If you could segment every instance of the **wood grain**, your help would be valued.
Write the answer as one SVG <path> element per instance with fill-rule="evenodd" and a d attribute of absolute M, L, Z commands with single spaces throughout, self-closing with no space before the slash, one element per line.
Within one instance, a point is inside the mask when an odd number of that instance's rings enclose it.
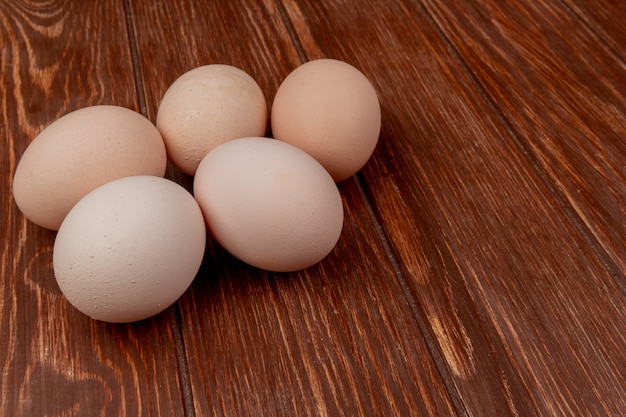
<path fill-rule="evenodd" d="M 381 247 L 373 242 L 371 236 L 376 234 L 368 222 L 366 209 L 353 204 L 348 213 L 353 220 L 348 223 L 338 249 L 324 262 L 299 274 L 261 274 L 218 252 L 183 301 L 184 325 L 197 414 L 232 415 L 291 415 L 314 416 L 387 415 L 453 415 L 457 414 L 415 318 L 410 313 L 407 302 Z M 352 184 L 341 187 L 347 201 L 359 198 Z M 346 264 L 345 260 L 354 258 L 357 253 L 366 261 L 353 265 Z"/>
<path fill-rule="evenodd" d="M 343 237 L 334 254 L 320 265 L 302 273 L 269 274 L 241 264 L 217 249 L 212 252 L 191 291 L 181 300 L 181 313 L 196 415 L 347 415 L 454 415 L 456 411 L 414 316 L 407 307 L 403 290 L 395 280 L 393 271 L 355 183 L 349 183 L 342 189 L 348 213 Z M 154 69 L 144 80 L 150 113 L 154 114 L 167 85 L 163 80 L 172 80 L 189 67 L 211 63 L 226 63 L 240 67 L 257 79 L 270 103 L 280 82 L 300 61 L 279 10 L 271 3 L 255 7 L 232 1 L 223 11 L 198 7 L 198 2 L 183 2 L 151 8 L 137 2 L 133 10 L 141 67 Z M 185 45 L 193 45 L 194 61 L 172 68 L 169 64 Z M 167 15 L 170 26 L 180 31 L 174 40 L 167 31 L 154 30 L 152 22 L 165 20 Z M 244 50 L 213 48 L 215 40 L 222 45 L 237 45 Z M 208 26 L 211 38 L 207 43 L 194 43 L 205 35 Z M 192 20 L 200 23 L 188 27 L 183 23 Z M 352 259 L 364 260 L 358 264 L 350 265 Z M 155 45 L 168 45 L 157 50 Z"/>
<path fill-rule="evenodd" d="M 564 3 L 576 14 L 577 18 L 585 22 L 589 27 L 592 32 L 596 34 L 600 43 L 604 43 L 613 54 L 617 55 L 622 62 L 626 62 L 626 51 L 624 44 L 626 37 L 626 29 L 622 23 L 626 20 L 626 4 L 618 0 L 602 0 L 598 1 L 580 0 L 564 0 Z"/>
<path fill-rule="evenodd" d="M 269 105 L 273 99 L 273 95 L 279 83 L 298 62 L 298 55 L 291 45 L 290 36 L 284 25 L 280 24 L 278 12 L 271 2 L 227 2 L 218 6 L 203 2 L 162 2 L 158 5 L 142 1 L 133 1 L 129 11 L 132 17 L 136 51 L 147 104 L 147 112 L 152 120 L 156 119 L 156 112 L 165 91 L 173 81 L 185 72 L 197 66 L 217 63 L 235 66 L 245 71 L 255 79 L 266 95 Z"/>
<path fill-rule="evenodd" d="M 590 118 L 585 107 L 570 112 L 570 120 L 552 118 L 546 111 L 534 111 L 532 122 L 513 112 L 519 108 L 501 100 L 494 105 L 476 85 L 474 71 L 479 72 L 479 60 L 487 60 L 496 52 L 489 49 L 478 55 L 472 40 L 490 27 L 486 21 L 471 22 L 471 10 L 449 9 L 448 15 L 466 19 L 443 29 L 435 25 L 429 11 L 408 0 L 392 7 L 382 2 L 355 3 L 284 2 L 308 57 L 332 56 L 353 62 L 375 82 L 383 104 L 383 131 L 379 148 L 362 174 L 372 203 L 402 265 L 408 285 L 424 311 L 469 415 L 618 415 L 624 413 L 624 354 L 614 354 L 624 346 L 625 302 L 617 267 L 607 267 L 565 210 L 544 177 L 570 181 L 564 170 L 546 172 L 518 143 L 520 136 L 527 140 L 546 136 L 557 127 L 566 130 L 580 147 L 579 154 L 559 155 L 568 165 L 589 158 L 585 137 L 574 126 L 593 120 L 602 123 L 608 119 L 598 114 Z M 619 227 L 624 218 L 617 200 L 624 197 L 618 162 L 623 161 L 622 140 L 625 131 L 618 126 L 592 137 L 606 164 L 596 163 L 601 178 L 582 167 L 577 179 L 606 187 L 586 203 L 579 198 L 569 204 L 588 204 L 600 221 L 593 226 L 615 261 L 623 261 L 623 235 Z M 601 57 L 608 60 L 609 71 L 600 73 L 598 83 L 606 83 L 609 99 L 617 102 L 615 109 L 625 110 L 615 93 L 620 85 L 619 65 L 600 50 Z M 506 82 L 512 90 L 528 78 L 549 81 L 554 79 L 530 66 L 524 75 L 509 68 L 504 74 L 494 73 L 494 82 Z M 507 111 L 518 117 L 519 133 L 501 119 L 500 113 Z M 457 48 L 473 53 L 469 69 L 459 60 Z M 363 23 L 376 12 L 377 25 Z M 463 39 L 447 33 L 466 29 Z M 501 20 L 521 14 L 502 11 Z M 502 41 L 521 42 L 517 33 Z M 544 101 L 528 98 L 528 106 Z M 527 133 L 542 126 L 546 131 Z M 444 8 L 443 2 L 428 7 Z M 510 48 L 496 50 L 504 55 Z"/>
<path fill-rule="evenodd" d="M 609 0 L 516 1 L 351 0 L 335 1 L 279 0 L 214 2 L 187 0 L 115 0 L 92 2 L 0 0 L 0 186 L 2 248 L 0 254 L 0 415 L 5 416 L 452 416 L 626 416 L 626 247 L 626 171 L 626 73 L 622 3 Z M 256 78 L 270 103 L 286 74 L 305 61 L 323 57 L 340 58 L 362 70 L 378 91 L 384 116 L 379 145 L 369 163 L 357 176 L 339 184 L 345 207 L 345 228 L 336 249 L 319 265 L 293 274 L 271 274 L 242 264 L 210 239 L 205 261 L 194 283 L 176 305 L 153 318 L 126 326 L 94 322 L 72 308 L 58 290 L 51 267 L 54 233 L 37 227 L 23 218 L 12 199 L 10 181 L 21 153 L 41 129 L 66 112 L 93 104 L 116 104 L 139 111 L 153 121 L 166 88 L 187 69 L 211 63 L 232 64 Z M 190 189 L 193 179 L 170 166 L 166 175 Z"/>
<path fill-rule="evenodd" d="M 626 125 L 626 65 L 612 55 L 602 43 L 598 42 L 580 21 L 558 2 L 534 3 L 469 5 L 463 2 L 425 2 L 438 24 L 456 48 L 460 57 L 470 68 L 485 93 L 501 112 L 505 122 L 515 131 L 514 136 L 533 164 L 537 165 L 554 195 L 593 245 L 598 245 L 598 256 L 608 255 L 605 261 L 615 276 L 626 274 L 625 220 L 626 192 L 626 143 L 624 136 Z M 616 14 L 613 18 L 619 19 L 620 7 L 615 7 Z"/>
<path fill-rule="evenodd" d="M 0 82 L 0 130 L 2 145 L 0 169 L 2 212 L 2 239 L 0 294 L 0 395 L 1 399 L 0 416 L 125 416 L 154 415 L 182 416 L 183 412 L 172 312 L 167 312 L 151 320 L 132 325 L 113 326 L 91 321 L 70 306 L 62 296 L 54 279 L 51 262 L 54 233 L 39 228 L 26 220 L 16 207 L 11 194 L 11 180 L 18 160 L 26 146 L 42 128 L 66 112 L 92 104 L 113 104 L 137 108 L 137 99 L 123 8 L 120 2 L 99 3 L 91 2 L 4 2 L 0 3 L 0 44 L 2 48 L 2 68 Z"/>

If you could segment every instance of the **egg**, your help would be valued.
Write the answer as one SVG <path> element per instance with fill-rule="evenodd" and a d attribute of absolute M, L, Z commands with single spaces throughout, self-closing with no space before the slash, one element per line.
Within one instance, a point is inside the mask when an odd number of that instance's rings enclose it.
<path fill-rule="evenodd" d="M 164 176 L 167 162 L 165 146 L 161 135 L 153 124 L 139 113 L 119 106 L 100 105 L 83 108 L 70 113 L 56 120 L 40 132 L 29 145 L 20 159 L 13 178 L 12 189 L 15 202 L 24 215 L 33 222 L 48 229 L 57 230 L 64 218 L 73 206 L 90 191 L 107 182 L 130 175 L 143 175 Z"/>
<path fill-rule="evenodd" d="M 381 126 L 381 112 L 380 105 L 375 89 L 363 73 L 351 65 L 342 61 L 331 59 L 318 59 L 303 64 L 290 73 L 279 86 L 272 104 L 271 117 L 271 126 L 273 137 L 298 147 L 316 158 L 328 171 L 336 181 L 341 181 L 353 175 L 361 169 L 370 158 L 377 144 Z"/>
<path fill-rule="evenodd" d="M 268 271 L 285 272 L 306 268 L 322 260 L 332 251 L 340 236 L 343 225 L 343 206 L 341 197 L 335 182 L 325 169 L 312 157 L 295 146 L 269 138 L 249 137 L 229 141 L 213 149 L 200 163 L 195 176 L 193 185 L 194 195 L 201 208 L 210 231 L 217 241 L 234 256 L 251 265 Z"/>
<path fill-rule="evenodd" d="M 188 288 L 198 271 L 203 258 L 206 241 L 206 229 L 201 210 L 193 197 L 186 189 L 167 179 L 151 176 L 131 176 L 107 183 L 90 192 L 73 207 L 60 226 L 53 246 L 53 269 L 58 286 L 69 302 L 80 311 L 94 319 L 110 322 L 130 322 L 144 319 L 161 312 L 177 300 Z"/>
<path fill-rule="evenodd" d="M 212 64 L 195 68 L 187 72 L 174 81 L 167 90 L 159 106 L 156 123 L 165 141 L 168 155 L 173 164 L 186 174 L 194 175 L 200 160 L 212 149 L 218 145 L 232 139 L 248 136 L 261 136 L 265 133 L 268 117 L 267 102 L 261 89 L 254 79 L 244 71 L 232 66 L 220 64 Z"/>

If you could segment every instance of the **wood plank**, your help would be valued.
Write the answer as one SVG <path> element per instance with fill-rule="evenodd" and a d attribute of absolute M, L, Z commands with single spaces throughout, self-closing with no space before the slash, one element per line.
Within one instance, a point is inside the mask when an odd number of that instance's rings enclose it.
<path fill-rule="evenodd" d="M 626 415 L 626 376 L 624 268 L 624 95 L 623 5 L 608 1 L 517 2 L 347 1 L 335 2 L 276 0 L 221 2 L 120 0 L 108 2 L 0 2 L 0 188 L 2 249 L 0 253 L 0 416 L 128 415 Z M 39 130 L 64 113 L 89 104 L 116 104 L 140 110 L 154 120 L 158 103 L 168 85 L 188 68 L 212 62 L 230 63 L 246 70 L 259 81 L 269 102 L 283 77 L 303 60 L 327 56 L 343 59 L 362 69 L 378 89 L 384 113 L 381 142 L 373 158 L 359 176 L 340 185 L 346 209 L 346 226 L 336 251 L 320 265 L 296 274 L 268 274 L 240 264 L 213 243 L 197 281 L 177 306 L 152 319 L 128 326 L 93 322 L 69 306 L 55 285 L 50 262 L 54 234 L 28 223 L 11 200 L 11 178 L 20 155 Z M 170 167 L 168 175 L 189 187 L 192 180 Z"/>
<path fill-rule="evenodd" d="M 269 274 L 241 264 L 214 245 L 199 276 L 181 302 L 182 321 L 195 413 L 201 415 L 453 415 L 463 411 L 455 409 L 433 351 L 428 344 L 385 251 L 356 183 L 350 180 L 341 187 L 347 212 L 344 232 L 336 250 L 318 266 L 299 273 Z M 260 4 L 236 1 L 221 3 L 216 7 L 190 0 L 153 4 L 133 3 L 133 18 L 149 113 L 154 116 L 162 95 L 171 81 L 191 67 L 211 63 L 226 63 L 240 67 L 257 79 L 270 103 L 280 82 L 300 61 L 279 10 L 270 2 Z"/>
<path fill-rule="evenodd" d="M 92 104 L 115 104 L 137 109 L 138 105 L 122 2 L 70 2 L 0 2 L 0 44 L 2 48 L 0 77 L 0 131 L 2 151 L 0 155 L 2 246 L 0 257 L 0 366 L 2 370 L 0 382 L 1 416 L 135 415 L 161 415 L 182 416 L 183 410 L 172 310 L 153 319 L 132 325 L 110 325 L 90 320 L 68 304 L 57 287 L 52 270 L 52 250 L 55 234 L 37 227 L 22 216 L 12 199 L 11 180 L 19 158 L 28 144 L 42 128 L 67 112 Z"/>
<path fill-rule="evenodd" d="M 623 22 L 626 22 L 626 3 L 619 0 L 563 0 L 572 11 L 576 14 L 579 19 L 583 20 L 608 48 L 623 61 L 626 61 L 626 50 L 625 46 L 626 38 L 626 28 Z"/>
<path fill-rule="evenodd" d="M 472 5 L 466 2 L 439 3 L 426 0 L 427 7 L 491 100 L 502 111 L 502 116 L 515 132 L 515 138 L 534 164 L 538 165 L 557 198 L 572 211 L 571 216 L 603 258 L 607 252 L 606 262 L 615 264 L 613 275 L 626 274 L 625 220 L 626 192 L 626 143 L 624 136 L 626 125 L 626 65 L 614 57 L 570 11 L 558 2 L 520 2 L 513 4 L 488 3 Z M 610 21 L 622 25 L 618 6 Z"/>
<path fill-rule="evenodd" d="M 143 83 L 149 117 L 155 121 L 158 107 L 165 91 L 174 80 L 185 72 L 197 66 L 215 63 L 233 65 L 245 71 L 255 79 L 265 93 L 270 105 L 277 86 L 298 59 L 297 53 L 289 43 L 289 34 L 283 24 L 275 27 L 271 24 L 279 21 L 278 11 L 270 5 L 244 2 L 231 2 L 217 5 L 204 2 L 180 2 L 167 1 L 157 6 L 134 1 L 130 11 L 134 25 L 133 33 L 136 40 L 139 59 L 138 64 Z"/>
<path fill-rule="evenodd" d="M 409 306 L 380 245 L 372 237 L 377 233 L 367 221 L 366 207 L 348 203 L 350 218 L 337 249 L 321 264 L 296 274 L 264 274 L 243 265 L 218 250 L 191 292 L 184 297 L 184 324 L 197 413 L 201 415 L 286 415 L 309 416 L 395 415 L 456 415 L 464 412 L 455 409 L 415 318 L 411 315 Z M 341 189 L 347 199 L 358 199 L 354 184 L 344 184 Z M 350 262 L 357 254 L 362 257 L 362 262 Z"/>
<path fill-rule="evenodd" d="M 598 45 L 590 44 L 578 21 L 570 21 L 566 34 L 581 42 L 591 62 L 579 63 L 577 71 L 590 71 L 589 77 L 577 78 L 568 73 L 571 48 L 549 56 L 552 61 L 546 64 L 540 55 L 514 59 L 507 55 L 520 52 L 510 45 L 526 42 L 528 52 L 546 46 L 518 32 L 506 31 L 509 26 L 560 33 L 547 17 L 531 23 L 523 10 L 499 12 L 498 33 L 485 10 L 481 14 L 473 9 L 488 6 L 497 11 L 501 3 L 426 2 L 428 14 L 418 2 L 283 2 L 308 59 L 326 56 L 347 60 L 363 70 L 378 89 L 383 107 L 383 130 L 379 147 L 362 173 L 367 192 L 404 272 L 405 279 L 429 323 L 469 415 L 624 415 L 624 337 L 626 301 L 616 266 L 598 258 L 606 252 L 615 263 L 624 262 L 620 207 L 623 152 L 625 130 L 620 123 L 610 126 L 606 120 L 623 121 L 623 98 L 616 95 L 624 79 L 622 67 Z M 594 250 L 557 197 L 563 188 L 568 193 L 567 203 L 579 210 L 603 246 Z M 553 87 L 548 98 L 533 95 L 527 81 L 559 83 L 561 72 L 545 73 L 542 64 L 561 69 L 571 84 L 561 94 Z M 600 110 L 572 106 L 565 101 L 577 86 Z M 550 148 L 532 140 L 550 138 L 556 129 L 565 132 Z M 597 195 L 573 196 L 576 185 L 596 189 Z M 484 83 L 489 94 L 497 94 L 498 101 L 487 97 L 476 85 L 476 76 Z M 526 149 L 538 154 L 556 164 L 556 168 L 535 160 Z M 548 106 L 568 109 L 569 121 Z M 576 151 L 566 147 L 565 136 L 582 149 Z M 437 23 L 445 17 L 442 32 L 433 25 L 432 11 Z M 594 86 L 599 86 L 603 98 L 591 97 Z M 583 165 L 588 158 L 598 171 L 592 172 Z M 550 187 L 546 177 L 559 183 L 559 190 Z"/>

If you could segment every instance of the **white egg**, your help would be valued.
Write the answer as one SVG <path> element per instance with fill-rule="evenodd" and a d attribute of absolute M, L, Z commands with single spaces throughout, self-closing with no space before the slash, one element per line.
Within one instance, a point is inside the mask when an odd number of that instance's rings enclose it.
<path fill-rule="evenodd" d="M 91 191 L 72 208 L 60 226 L 54 245 L 53 262 L 54 273 L 61 291 L 73 306 L 94 319 L 110 322 L 131 322 L 147 318 L 160 312 L 176 301 L 188 288 L 198 271 L 204 255 L 206 240 L 206 228 L 200 208 L 190 193 L 179 185 L 167 179 L 150 176 L 132 176 L 110 182 Z"/>
<path fill-rule="evenodd" d="M 343 224 L 343 204 L 338 188 L 329 173 L 311 156 L 292 145 L 273 139 L 253 137 L 236 139 L 216 147 L 200 163 L 194 181 L 194 195 L 199 203 L 211 232 L 222 246 L 232 254 L 248 264 L 266 270 L 282 272 L 298 270 L 308 267 L 320 261 L 330 253 L 339 239 Z"/>

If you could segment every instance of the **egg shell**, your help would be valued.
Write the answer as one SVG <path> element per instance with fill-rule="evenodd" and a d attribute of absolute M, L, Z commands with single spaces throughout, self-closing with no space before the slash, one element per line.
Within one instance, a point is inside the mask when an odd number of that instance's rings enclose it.
<path fill-rule="evenodd" d="M 170 160 L 184 173 L 194 175 L 200 160 L 212 149 L 218 145 L 232 139 L 248 136 L 261 136 L 265 133 L 268 117 L 267 102 L 261 89 L 254 79 L 244 71 L 233 66 L 220 64 L 212 64 L 195 68 L 185 73 L 173 82 L 166 92 L 159 106 L 156 124 L 163 136 Z"/>
<path fill-rule="evenodd" d="M 299 147 L 317 159 L 328 171 L 336 181 L 341 181 L 353 175 L 361 169 L 370 158 L 377 144 L 381 126 L 381 112 L 380 105 L 375 89 L 363 73 L 351 65 L 342 61 L 331 59 L 318 59 L 303 64 L 290 73 L 279 86 L 272 105 L 271 116 L 271 125 L 273 137 Z"/>
<path fill-rule="evenodd" d="M 132 175 L 143 175 L 164 176 L 167 162 L 166 151 L 161 135 L 153 124 L 139 113 L 119 106 L 102 105 L 82 108 L 59 118 L 40 132 L 29 145 L 20 159 L 13 178 L 13 196 L 18 207 L 28 219 L 45 228 L 57 230 L 65 216 L 76 203 L 89 192 L 99 186 L 113 180 Z"/>
<path fill-rule="evenodd" d="M 64 220 L 56 236 L 53 251 L 53 269 L 59 288 L 72 305 L 85 314 L 95 319 L 110 322 L 131 322 L 147 318 L 160 312 L 177 300 L 191 284 L 202 262 L 206 241 L 206 228 L 200 208 L 191 194 L 181 186 L 164 178 L 148 176 L 134 176 L 116 180 L 95 189 L 77 203 Z"/>
<path fill-rule="evenodd" d="M 285 272 L 306 268 L 320 261 L 330 253 L 339 239 L 343 224 L 343 203 L 336 184 L 327 172 L 315 159 L 296 147 L 273 139 L 254 137 L 233 140 L 216 147 L 200 163 L 194 181 L 194 195 L 199 203 L 208 226 L 216 240 L 228 251 L 241 260 L 253 266 L 270 271 Z"/>

